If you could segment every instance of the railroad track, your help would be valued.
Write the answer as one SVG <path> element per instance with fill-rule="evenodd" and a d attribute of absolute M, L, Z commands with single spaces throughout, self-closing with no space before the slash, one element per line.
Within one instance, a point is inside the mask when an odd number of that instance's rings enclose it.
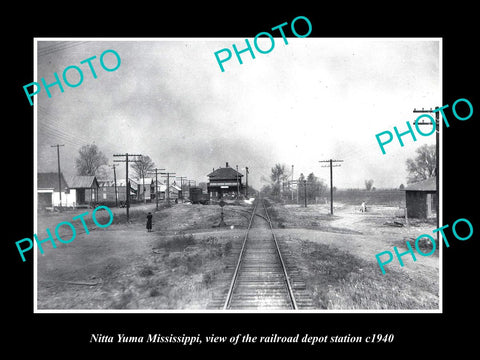
<path fill-rule="evenodd" d="M 306 292 L 305 283 L 299 279 L 298 271 L 294 267 L 285 262 L 272 226 L 264 201 L 260 199 L 255 202 L 254 206 L 233 275 L 223 307 L 224 310 L 234 310 L 238 309 L 247 310 L 293 310 L 307 308 L 313 308 L 310 297 Z M 289 270 L 294 274 L 295 280 L 290 279 Z M 296 300 L 300 298 L 300 305 Z"/>

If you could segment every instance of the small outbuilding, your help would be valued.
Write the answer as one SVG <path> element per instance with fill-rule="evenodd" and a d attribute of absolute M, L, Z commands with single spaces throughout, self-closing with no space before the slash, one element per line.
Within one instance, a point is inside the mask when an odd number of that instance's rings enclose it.
<path fill-rule="evenodd" d="M 415 218 L 425 219 L 437 216 L 436 215 L 436 209 L 438 201 L 438 195 L 436 187 L 436 177 L 431 177 L 431 178 L 415 183 L 410 184 L 405 188 L 406 204 L 407 213 L 409 218 Z"/>
<path fill-rule="evenodd" d="M 70 193 L 68 185 L 62 173 L 60 173 L 60 185 L 59 182 L 59 178 L 58 173 L 52 172 L 47 173 L 37 173 L 37 204 L 39 209 L 52 209 L 59 206 L 66 207 L 74 205 L 75 200 L 74 196 Z"/>
<path fill-rule="evenodd" d="M 75 200 L 76 206 L 83 205 L 90 205 L 91 203 L 98 202 L 98 194 L 99 184 L 95 176 L 84 176 L 74 175 L 67 179 L 67 183 L 71 193 L 75 195 Z"/>

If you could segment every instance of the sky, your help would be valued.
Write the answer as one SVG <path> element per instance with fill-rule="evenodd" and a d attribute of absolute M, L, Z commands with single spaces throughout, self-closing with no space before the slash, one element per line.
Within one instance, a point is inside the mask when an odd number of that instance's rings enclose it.
<path fill-rule="evenodd" d="M 247 52 L 242 54 L 243 65 L 234 56 L 223 64 L 225 71 L 221 71 L 213 53 L 236 44 L 239 50 L 245 48 L 245 38 L 161 39 L 78 39 L 55 41 L 45 38 L 37 39 L 37 62 L 36 81 L 54 82 L 54 71 L 62 78 L 64 68 L 74 64 L 82 69 L 84 80 L 78 87 L 69 87 L 62 81 L 64 93 L 56 85 L 50 88 L 51 98 L 42 90 L 34 97 L 36 115 L 37 137 L 37 172 L 57 171 L 57 150 L 51 145 L 60 144 L 61 171 L 67 176 L 75 174 L 75 159 L 81 146 L 95 143 L 113 165 L 113 154 L 128 153 L 149 155 L 157 167 L 198 182 L 205 181 L 209 172 L 228 163 L 243 173 L 247 165 L 249 169 L 249 183 L 258 189 L 267 183 L 271 168 L 277 163 L 284 164 L 289 172 L 294 164 L 294 179 L 312 172 L 328 184 L 330 173 L 319 160 L 337 159 L 344 161 L 334 169 L 334 185 L 338 188 L 364 188 L 365 179 L 373 179 L 376 188 L 394 188 L 407 183 L 406 160 L 415 157 L 415 150 L 424 144 L 435 144 L 435 135 L 424 137 L 416 134 L 416 142 L 409 135 L 402 137 L 406 146 L 402 147 L 396 139 L 386 146 L 386 155 L 382 153 L 374 135 L 397 126 L 400 132 L 407 130 L 406 121 L 413 123 L 419 114 L 414 114 L 412 109 L 442 107 L 441 78 L 441 39 L 337 38 L 288 38 L 288 46 L 280 36 L 269 54 L 261 54 L 253 48 L 255 59 Z M 104 71 L 99 62 L 100 54 L 109 49 L 115 50 L 122 60 L 117 70 L 110 72 Z M 88 66 L 79 62 L 96 55 L 92 62 L 97 76 L 95 80 Z M 103 57 L 107 67 L 114 67 L 117 61 L 111 52 Z M 71 83 L 79 82 L 77 71 L 69 70 L 66 76 Z M 270 40 L 265 38 L 258 42 L 261 49 L 270 48 Z M 117 169 L 117 178 L 126 176 L 122 163 Z"/>

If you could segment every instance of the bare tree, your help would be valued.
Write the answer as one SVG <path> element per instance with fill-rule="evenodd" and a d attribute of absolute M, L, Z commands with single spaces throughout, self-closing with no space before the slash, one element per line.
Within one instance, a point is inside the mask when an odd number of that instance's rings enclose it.
<path fill-rule="evenodd" d="M 425 144 L 416 150 L 417 156 L 413 159 L 407 159 L 406 163 L 409 176 L 408 177 L 408 183 L 416 182 L 428 179 L 429 178 L 435 176 L 436 160 L 436 149 L 435 145 L 429 145 Z"/>
<path fill-rule="evenodd" d="M 145 177 L 149 174 L 147 173 L 152 172 L 155 167 L 154 163 L 149 156 L 145 155 L 143 156 L 142 156 L 136 161 L 132 163 L 132 168 L 136 175 L 139 179 L 143 179 L 143 192 L 142 190 L 143 198 L 143 202 L 146 203 L 145 192 L 146 188 L 145 187 Z"/>
<path fill-rule="evenodd" d="M 95 144 L 82 146 L 79 150 L 79 156 L 75 160 L 75 166 L 77 171 L 77 175 L 96 175 L 99 168 L 103 165 L 107 165 L 108 161 L 107 157 L 101 152 Z"/>

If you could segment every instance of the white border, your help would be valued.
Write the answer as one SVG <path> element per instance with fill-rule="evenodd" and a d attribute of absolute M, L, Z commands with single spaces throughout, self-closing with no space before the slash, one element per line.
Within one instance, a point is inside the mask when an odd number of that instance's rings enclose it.
<path fill-rule="evenodd" d="M 76 313 L 80 314 L 91 313 L 96 314 L 101 313 L 130 314 L 146 313 L 151 314 L 161 313 L 174 314 L 229 314 L 247 313 L 252 314 L 336 314 L 340 313 L 359 314 L 368 314 L 375 313 L 394 314 L 443 313 L 443 245 L 439 243 L 439 308 L 423 310 L 384 309 L 374 309 L 360 310 L 356 309 L 336 310 L 327 310 L 323 309 L 315 310 L 206 310 L 174 310 L 152 309 L 128 309 L 124 310 L 112 309 L 38 309 L 37 298 L 37 247 L 34 245 L 34 309 L 33 313 Z M 102 37 L 94 38 L 50 37 L 52 38 L 39 37 L 34 39 L 34 81 L 38 80 L 37 57 L 37 41 L 129 41 L 133 42 L 144 41 L 225 41 L 242 39 L 244 38 L 181 38 L 109 38 Z M 336 40 L 361 40 L 366 39 L 376 41 L 439 41 L 439 54 L 440 102 L 443 106 L 443 37 L 433 37 L 429 38 L 421 37 L 400 38 L 394 37 L 362 37 L 356 38 L 340 37 L 336 38 L 330 37 L 325 38 L 311 37 L 315 39 Z M 439 204 L 439 227 L 443 226 L 443 157 L 442 153 L 443 145 L 443 119 L 440 119 L 439 123 L 439 170 L 439 194 L 438 198 Z M 33 193 L 34 199 L 34 233 L 37 234 L 37 149 L 38 143 L 37 134 L 37 101 L 34 101 L 34 189 Z"/>

